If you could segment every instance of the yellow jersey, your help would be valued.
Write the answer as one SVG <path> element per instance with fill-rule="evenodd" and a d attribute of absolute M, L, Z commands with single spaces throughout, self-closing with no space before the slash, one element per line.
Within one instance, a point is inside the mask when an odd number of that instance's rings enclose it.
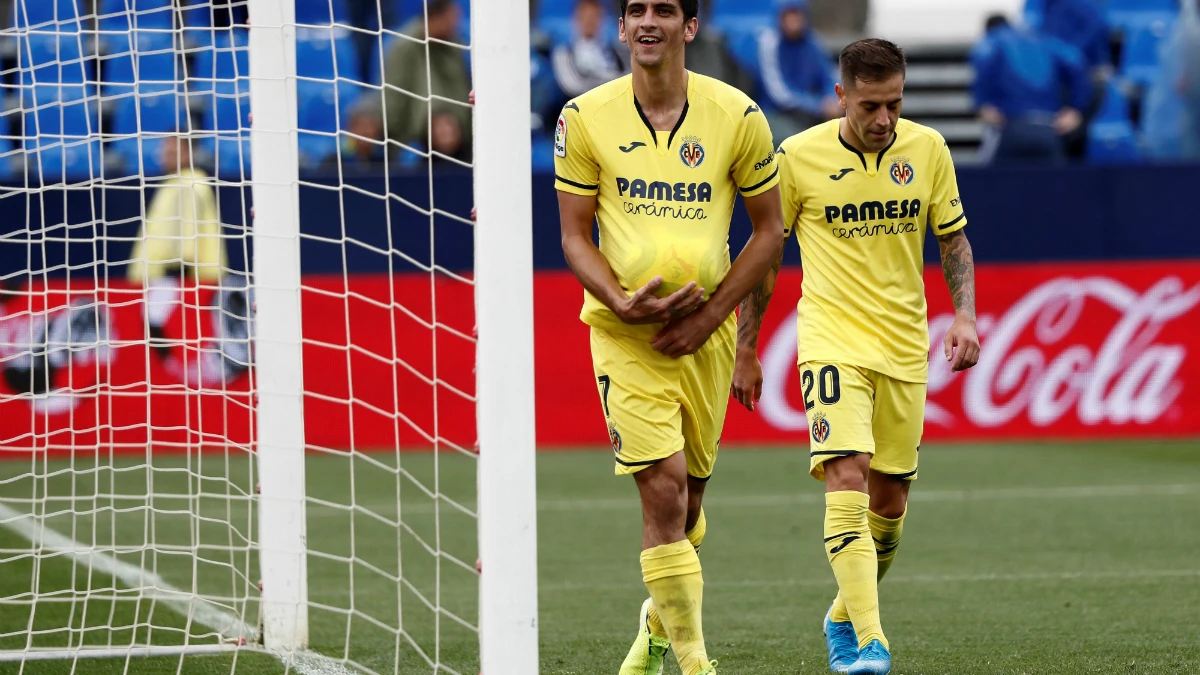
<path fill-rule="evenodd" d="M 657 275 L 664 279 L 658 295 L 667 295 L 694 281 L 705 290 L 706 297 L 716 290 L 730 268 L 728 234 L 736 195 L 755 196 L 779 184 L 770 125 L 757 105 L 742 92 L 715 79 L 689 72 L 686 103 L 677 125 L 670 131 L 655 131 L 634 96 L 631 74 L 600 86 L 568 102 L 557 122 L 555 137 L 555 174 L 557 190 L 582 195 L 598 195 L 599 247 L 623 289 L 630 295 Z M 598 299 L 586 292 L 580 320 L 592 326 L 631 336 L 655 335 L 662 325 L 628 326 Z"/>
<path fill-rule="evenodd" d="M 185 270 L 201 281 L 212 283 L 219 281 L 227 264 L 227 259 L 212 180 L 201 169 L 184 169 L 177 175 L 169 177 L 160 182 L 148 209 L 140 237 L 135 243 L 127 271 L 127 278 L 134 283 L 160 278 L 175 269 Z"/>
<path fill-rule="evenodd" d="M 798 362 L 815 361 L 843 362 L 870 369 L 905 382 L 926 382 L 929 347 L 927 310 L 923 279 L 923 252 L 927 222 L 938 237 L 963 228 L 966 223 L 950 152 L 942 136 L 931 128 L 900 119 L 891 145 L 878 154 L 862 154 L 840 137 L 840 119 L 824 123 L 786 140 L 778 151 L 785 230 L 796 229 L 803 265 L 802 296 L 798 305 Z"/>

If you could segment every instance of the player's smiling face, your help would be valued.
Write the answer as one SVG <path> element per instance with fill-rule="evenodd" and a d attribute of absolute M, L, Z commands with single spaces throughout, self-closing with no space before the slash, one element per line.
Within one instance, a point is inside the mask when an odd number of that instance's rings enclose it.
<path fill-rule="evenodd" d="M 619 21 L 620 40 L 629 46 L 633 62 L 644 68 L 656 68 L 670 62 L 682 61 L 684 46 L 694 39 L 698 24 L 697 19 L 685 20 L 679 0 L 632 0 L 627 5 L 625 14 Z"/>
<path fill-rule="evenodd" d="M 902 107 L 904 76 L 898 73 L 887 79 L 876 82 L 866 82 L 859 80 L 849 87 L 838 84 L 836 90 L 840 105 L 846 113 L 846 121 L 855 138 L 849 140 L 863 151 L 874 153 L 882 151 L 891 142 Z"/>

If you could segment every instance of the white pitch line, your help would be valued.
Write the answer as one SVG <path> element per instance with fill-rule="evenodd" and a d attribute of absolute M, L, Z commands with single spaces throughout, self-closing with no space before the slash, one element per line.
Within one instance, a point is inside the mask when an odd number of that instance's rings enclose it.
<path fill-rule="evenodd" d="M 1097 485 L 1036 488 L 1027 487 L 1011 488 L 988 488 L 968 490 L 940 490 L 922 491 L 916 485 L 908 498 L 912 503 L 953 503 L 1020 500 L 1155 497 L 1171 497 L 1200 495 L 1200 483 L 1162 485 Z M 705 498 L 705 505 L 712 508 L 761 508 L 824 504 L 824 494 L 815 492 L 797 492 L 790 494 L 770 494 L 723 497 L 717 493 Z M 602 499 L 560 499 L 539 501 L 538 510 L 545 512 L 634 511 L 640 507 L 637 498 L 606 498 Z M 308 507 L 308 518 L 343 517 L 350 509 L 310 503 Z M 434 505 L 428 501 L 401 505 L 402 515 L 427 515 L 434 513 Z M 395 504 L 357 504 L 359 509 L 376 513 L 395 513 Z M 461 513 L 452 507 L 443 505 L 441 511 L 443 515 Z M 475 508 L 475 504 L 463 504 L 469 508 Z"/>
<path fill-rule="evenodd" d="M 184 616 L 219 633 L 223 638 L 236 640 L 242 638 L 252 641 L 257 640 L 257 630 L 226 609 L 175 587 L 158 574 L 123 561 L 47 527 L 36 515 L 15 510 L 0 502 L 0 524 L 25 538 L 41 551 L 69 554 L 77 564 L 115 577 L 131 588 L 152 590 L 160 602 Z M 303 675 L 359 675 L 356 671 L 348 669 L 336 660 L 312 652 L 282 653 L 266 650 L 290 670 Z"/>

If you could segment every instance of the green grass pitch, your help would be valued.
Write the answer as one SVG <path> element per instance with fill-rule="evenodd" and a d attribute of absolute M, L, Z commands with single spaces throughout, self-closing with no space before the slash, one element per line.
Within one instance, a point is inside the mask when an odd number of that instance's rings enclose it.
<path fill-rule="evenodd" d="M 893 646 L 897 675 L 1103 673 L 1200 673 L 1200 441 L 1173 442 L 925 446 L 898 559 L 881 587 L 882 621 Z M 308 510 L 310 619 L 313 648 L 327 656 L 351 658 L 381 672 L 431 673 L 420 652 L 464 674 L 478 671 L 476 635 L 446 614 L 437 622 L 426 601 L 474 624 L 477 587 L 473 573 L 446 558 L 437 566 L 427 546 L 474 566 L 475 522 L 444 502 L 437 510 L 418 482 L 472 508 L 476 467 L 472 459 L 443 455 L 435 470 L 431 455 L 404 455 L 398 475 L 387 456 L 357 459 L 312 455 L 307 468 L 310 498 L 360 506 L 354 513 L 313 503 Z M 805 453 L 786 449 L 724 449 L 707 494 L 708 536 L 701 552 L 706 581 L 705 630 L 711 656 L 720 660 L 722 675 L 826 673 L 820 621 L 835 591 L 821 542 L 822 486 L 808 477 Z M 149 568 L 175 587 L 234 597 L 257 578 L 257 559 L 238 538 L 255 527 L 246 493 L 253 489 L 245 459 L 193 455 L 157 461 L 152 474 L 126 458 L 97 473 L 77 459 L 73 471 L 36 482 L 19 477 L 30 470 L 29 460 L 0 461 L 0 497 L 77 495 L 76 512 L 111 504 L 120 512 L 47 519 L 47 526 L 78 541 L 129 544 L 120 560 Z M 644 592 L 638 566 L 640 519 L 633 481 L 612 476 L 611 454 L 596 452 L 546 452 L 538 455 L 541 673 L 614 675 L 631 639 Z M 129 594 L 127 586 L 59 554 L 35 564 L 15 553 L 29 543 L 11 529 L 0 528 L 0 598 L 30 593 L 35 572 L 40 594 L 58 599 L 30 612 L 29 604 L 0 605 L 0 634 L 20 633 L 32 625 L 35 645 L 128 643 L 134 635 L 165 645 L 179 641 L 185 622 L 163 602 Z M 231 673 L 232 655 L 26 663 L 23 674 Z M 238 653 L 238 675 L 282 674 L 284 667 L 267 654 Z M 165 549 L 199 540 L 212 548 L 144 556 L 133 547 L 148 530 Z M 205 477 L 232 475 L 233 499 L 182 500 L 170 497 L 188 485 L 224 495 L 224 483 Z M 102 599 L 71 602 L 71 590 L 107 587 Z M 25 634 L 0 639 L 0 649 L 21 648 Z M 44 474 L 72 466 L 54 459 L 38 470 Z M 405 527 L 394 527 L 398 489 Z M 258 611 L 252 604 L 238 607 L 252 622 Z M 0 673 L 18 673 L 17 663 L 0 663 Z M 65 502 L 50 500 L 49 512 L 68 508 Z M 192 625 L 193 636 L 212 632 Z M 133 498 L 113 501 L 109 492 Z M 392 631 L 403 622 L 404 638 Z"/>

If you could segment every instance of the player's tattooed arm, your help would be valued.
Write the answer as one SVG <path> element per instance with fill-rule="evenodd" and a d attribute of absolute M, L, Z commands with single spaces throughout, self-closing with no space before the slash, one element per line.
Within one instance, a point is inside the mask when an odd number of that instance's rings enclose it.
<path fill-rule="evenodd" d="M 964 230 L 960 230 L 938 237 L 944 275 L 955 307 L 955 318 L 944 339 L 944 354 L 954 372 L 970 368 L 978 362 L 981 348 L 976 328 L 976 308 L 974 263 L 972 250 Z"/>
<path fill-rule="evenodd" d="M 762 280 L 746 297 L 740 304 L 738 323 L 737 347 L 738 351 L 745 349 L 756 352 L 762 321 L 774 290 L 778 274 L 782 265 L 783 251 L 781 250 L 779 255 L 767 272 Z"/>
<path fill-rule="evenodd" d="M 975 317 L 975 280 L 973 252 L 964 230 L 960 229 L 947 235 L 938 236 L 938 240 L 944 276 L 952 298 L 956 313 L 965 313 Z"/>

